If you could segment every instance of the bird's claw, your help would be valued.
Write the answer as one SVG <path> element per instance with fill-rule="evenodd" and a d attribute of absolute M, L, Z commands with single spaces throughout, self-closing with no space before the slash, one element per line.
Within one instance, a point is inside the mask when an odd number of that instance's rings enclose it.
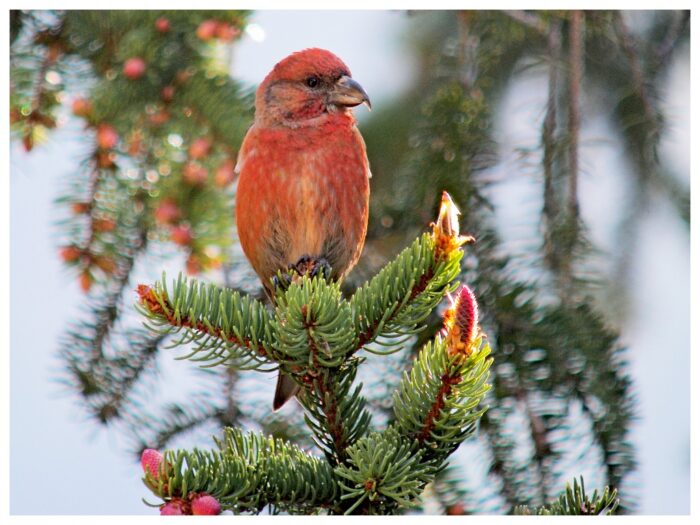
<path fill-rule="evenodd" d="M 305 275 L 312 279 L 319 275 L 324 279 L 330 279 L 332 270 L 328 261 L 322 257 L 313 257 L 308 255 L 304 255 L 295 263 L 289 265 L 284 271 L 280 271 L 271 279 L 273 288 L 276 292 L 282 291 L 286 291 L 292 283 L 298 283 Z"/>
<path fill-rule="evenodd" d="M 289 270 L 293 270 L 299 277 L 306 275 L 312 278 L 314 278 L 319 275 L 323 278 L 326 279 L 330 278 L 331 272 L 331 266 L 325 258 L 321 257 L 313 257 L 308 255 L 304 255 L 294 264 L 289 266 Z"/>

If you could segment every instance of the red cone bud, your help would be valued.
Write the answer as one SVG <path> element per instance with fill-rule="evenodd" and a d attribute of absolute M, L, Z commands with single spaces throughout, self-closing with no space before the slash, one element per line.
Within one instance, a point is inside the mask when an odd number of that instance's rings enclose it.
<path fill-rule="evenodd" d="M 207 494 L 201 494 L 193 498 L 191 504 L 192 515 L 219 515 L 221 512 L 221 506 L 217 499 Z"/>

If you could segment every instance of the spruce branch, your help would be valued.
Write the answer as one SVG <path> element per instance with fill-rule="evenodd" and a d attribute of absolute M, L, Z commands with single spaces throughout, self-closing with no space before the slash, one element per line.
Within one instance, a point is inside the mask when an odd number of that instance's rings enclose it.
<path fill-rule="evenodd" d="M 453 281 L 459 273 L 463 253 L 460 248 L 463 244 L 474 241 L 472 237 L 459 235 L 458 219 L 459 211 L 447 192 L 443 192 L 438 219 L 433 225 L 432 234 L 424 234 L 383 269 L 374 278 L 357 290 L 351 299 L 355 328 L 358 333 L 357 350 L 380 338 L 393 338 L 413 334 L 420 330 L 419 326 L 447 292 L 454 290 Z"/>
<path fill-rule="evenodd" d="M 145 468 L 144 483 L 156 496 L 167 502 L 187 498 L 192 494 L 205 493 L 217 499 L 223 509 L 238 513 L 245 512 L 258 513 L 268 506 L 288 512 L 303 512 L 329 506 L 334 500 L 338 490 L 331 468 L 327 463 L 304 452 L 299 448 L 278 439 L 269 438 L 257 433 L 244 433 L 237 429 L 225 428 L 223 439 L 215 439 L 218 449 L 206 451 L 196 449 L 190 452 L 182 450 L 166 451 L 154 475 L 153 469 Z"/>
<path fill-rule="evenodd" d="M 554 503 L 537 508 L 535 507 L 519 506 L 514 509 L 514 514 L 521 515 L 590 515 L 594 516 L 603 515 L 615 515 L 619 505 L 616 488 L 611 490 L 607 485 L 600 495 L 596 489 L 590 497 L 586 494 L 583 477 L 580 477 L 580 482 L 574 478 L 573 487 L 567 482 L 565 490 Z"/>
<path fill-rule="evenodd" d="M 354 363 L 344 368 L 337 370 L 321 369 L 315 377 L 307 376 L 300 401 L 306 412 L 305 421 L 314 434 L 315 442 L 333 465 L 342 464 L 347 460 L 346 448 L 368 432 L 371 416 L 365 407 L 366 403 L 364 397 L 360 395 L 361 385 L 353 386 L 357 368 Z"/>
<path fill-rule="evenodd" d="M 147 319 L 147 328 L 160 333 L 174 333 L 184 330 L 184 334 L 172 346 L 191 342 L 195 343 L 192 352 L 181 358 L 201 362 L 208 362 L 207 367 L 225 363 L 239 369 L 262 369 L 269 364 L 268 355 L 271 337 L 270 314 L 262 303 L 240 293 L 184 278 L 180 275 L 169 292 L 164 278 L 153 287 L 142 285 L 138 286 L 139 302 L 136 307 Z"/>
<path fill-rule="evenodd" d="M 342 298 L 338 283 L 328 283 L 321 275 L 311 279 L 306 275 L 298 281 L 292 283 L 284 293 L 278 293 L 276 298 L 275 318 L 270 324 L 274 334 L 273 357 L 291 370 L 309 368 L 316 369 L 320 367 L 331 368 L 338 367 L 344 362 L 354 343 L 351 309 L 350 304 Z"/>
<path fill-rule="evenodd" d="M 365 514 L 390 514 L 416 505 L 416 499 L 426 485 L 434 476 L 433 468 L 422 462 L 423 450 L 416 450 L 414 441 L 401 435 L 396 428 L 391 427 L 382 433 L 375 432 L 361 439 L 348 449 L 349 460 L 347 464 L 336 467 L 335 472 L 340 479 L 339 484 L 342 490 L 341 500 L 349 503 L 344 513 L 351 514 L 361 507 Z"/>
<path fill-rule="evenodd" d="M 425 346 L 418 355 L 409 374 L 405 373 L 394 398 L 395 424 L 404 435 L 416 440 L 425 451 L 425 461 L 430 461 L 438 470 L 442 468 L 446 459 L 464 440 L 476 431 L 476 423 L 487 409 L 478 407 L 491 386 L 486 383 L 492 361 L 488 356 L 490 352 L 489 344 L 482 344 L 483 339 L 478 332 L 478 317 L 475 299 L 471 291 L 465 286 L 461 290 L 455 302 L 446 312 L 444 331 Z"/>

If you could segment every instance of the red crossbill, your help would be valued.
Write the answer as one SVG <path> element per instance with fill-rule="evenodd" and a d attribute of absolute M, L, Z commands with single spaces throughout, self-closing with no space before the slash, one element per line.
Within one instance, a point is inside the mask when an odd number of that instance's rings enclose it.
<path fill-rule="evenodd" d="M 255 119 L 241 146 L 236 171 L 240 174 L 236 200 L 236 218 L 241 247 L 264 285 L 269 297 L 274 298 L 273 278 L 277 273 L 303 261 L 330 267 L 330 279 L 341 280 L 357 262 L 363 247 L 367 229 L 370 173 L 364 142 L 349 108 L 365 103 L 370 108 L 369 98 L 361 86 L 353 79 L 347 66 L 331 52 L 321 49 L 307 49 L 288 56 L 277 64 L 260 85 L 256 92 Z M 292 379 L 280 373 L 273 405 L 277 410 L 299 389 Z"/>

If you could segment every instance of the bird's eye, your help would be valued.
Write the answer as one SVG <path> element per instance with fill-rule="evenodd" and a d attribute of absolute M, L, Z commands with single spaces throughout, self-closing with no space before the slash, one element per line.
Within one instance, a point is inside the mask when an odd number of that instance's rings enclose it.
<path fill-rule="evenodd" d="M 320 81 L 318 77 L 314 76 L 310 76 L 305 81 L 307 86 L 311 88 L 314 88 L 318 86 Z"/>

